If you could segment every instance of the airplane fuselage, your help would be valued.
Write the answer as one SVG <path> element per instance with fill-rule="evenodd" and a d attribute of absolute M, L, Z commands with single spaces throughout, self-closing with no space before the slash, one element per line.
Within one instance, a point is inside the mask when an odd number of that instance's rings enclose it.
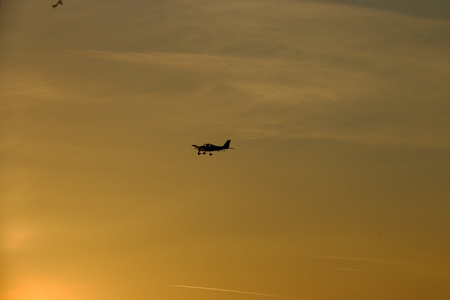
<path fill-rule="evenodd" d="M 200 151 L 216 151 L 225 150 L 222 147 L 210 144 L 204 144 L 204 145 L 197 147 L 196 148 Z"/>
<path fill-rule="evenodd" d="M 220 151 L 228 149 L 234 149 L 229 147 L 230 141 L 231 140 L 227 140 L 225 144 L 223 146 L 219 146 L 211 144 L 205 144 L 201 146 L 193 145 L 192 146 L 198 150 L 198 155 L 202 154 L 200 153 L 206 154 L 206 152 L 209 152 L 209 155 L 213 155 L 212 154 L 211 152 L 216 151 Z"/>

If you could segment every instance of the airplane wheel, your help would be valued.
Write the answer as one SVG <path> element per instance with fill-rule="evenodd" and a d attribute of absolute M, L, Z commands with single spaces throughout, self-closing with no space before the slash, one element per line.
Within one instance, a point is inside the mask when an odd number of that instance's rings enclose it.
<path fill-rule="evenodd" d="M 202 153 L 198 152 L 198 156 L 199 155 Z"/>
<path fill-rule="evenodd" d="M 207 153 L 205 152 L 202 154 L 205 155 Z"/>
<path fill-rule="evenodd" d="M 210 153 L 208 154 L 211 156 L 214 154 Z"/>

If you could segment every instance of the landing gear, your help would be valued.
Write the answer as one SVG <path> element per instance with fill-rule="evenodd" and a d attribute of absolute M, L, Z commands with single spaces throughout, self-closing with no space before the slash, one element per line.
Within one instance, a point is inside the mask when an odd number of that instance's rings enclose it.
<path fill-rule="evenodd" d="M 210 152 L 209 151 L 199 151 L 198 150 L 197 155 L 202 155 L 200 154 L 206 155 L 207 153 L 208 152 L 209 156 L 212 156 L 214 154 Z"/>

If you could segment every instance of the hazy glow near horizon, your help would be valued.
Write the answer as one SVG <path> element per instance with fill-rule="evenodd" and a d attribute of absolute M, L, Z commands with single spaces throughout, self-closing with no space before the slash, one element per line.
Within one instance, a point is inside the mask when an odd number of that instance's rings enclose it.
<path fill-rule="evenodd" d="M 260 299 L 267 296 L 314 300 L 450 299 L 450 222 L 447 214 L 450 209 L 450 102 L 450 1 L 434 0 L 412 5 L 410 1 L 328 0 L 233 0 L 67 1 L 53 9 L 56 1 L 2 1 L 0 8 L 0 167 L 1 189 L 0 298 L 7 300 L 149 300 Z M 190 145 L 209 143 L 220 145 L 229 139 L 234 150 L 200 156 Z M 173 283 L 195 284 L 177 288 Z"/>

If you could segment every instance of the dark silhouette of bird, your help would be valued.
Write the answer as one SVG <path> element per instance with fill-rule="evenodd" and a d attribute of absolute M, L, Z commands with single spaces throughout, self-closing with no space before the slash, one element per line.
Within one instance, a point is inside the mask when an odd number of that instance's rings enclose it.
<path fill-rule="evenodd" d="M 63 5 L 63 0 L 58 0 L 58 2 L 57 3 L 52 5 L 53 9 L 57 7 L 59 5 Z"/>

